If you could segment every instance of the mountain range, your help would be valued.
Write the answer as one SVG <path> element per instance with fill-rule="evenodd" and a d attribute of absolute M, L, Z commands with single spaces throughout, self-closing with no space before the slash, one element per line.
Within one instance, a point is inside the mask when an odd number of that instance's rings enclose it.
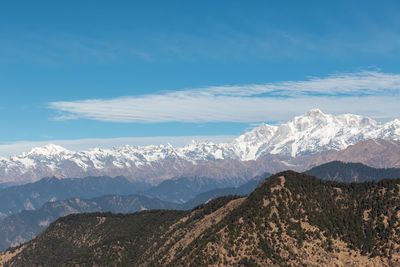
<path fill-rule="evenodd" d="M 159 199 L 176 203 L 184 203 L 190 200 L 195 196 L 202 193 L 207 192 L 211 190 L 216 190 L 228 188 L 237 188 L 243 185 L 240 183 L 233 183 L 229 181 L 222 182 L 211 178 L 201 177 L 178 177 L 180 178 L 175 178 L 164 181 L 157 185 L 141 193 L 147 196 L 157 198 Z M 265 173 L 261 176 L 266 177 L 270 176 L 270 173 Z M 244 184 L 250 183 L 255 180 L 254 178 Z"/>
<path fill-rule="evenodd" d="M 74 198 L 87 199 L 107 195 L 127 195 L 138 194 L 152 198 L 157 198 L 168 202 L 179 203 L 184 203 L 201 193 L 219 188 L 225 188 L 229 187 L 236 188 L 247 183 L 237 183 L 229 181 L 221 181 L 205 177 L 179 177 L 164 181 L 157 185 L 152 187 L 148 184 L 137 182 L 133 182 L 121 176 L 113 178 L 105 176 L 96 177 L 91 175 L 90 177 L 61 179 L 54 177 L 48 177 L 32 183 L 7 187 L 0 190 L 0 219 L 25 210 L 35 210 L 39 208 L 46 202 L 52 202 Z M 249 184 L 254 183 L 254 179 L 250 179 Z M 269 174 L 265 173 L 264 176 Z"/>
<path fill-rule="evenodd" d="M 51 223 L 60 217 L 75 213 L 96 212 L 131 213 L 136 211 L 153 209 L 170 209 L 189 210 L 214 198 L 222 196 L 233 195 L 246 195 L 252 192 L 262 180 L 266 179 L 271 174 L 263 174 L 265 175 L 255 177 L 245 184 L 239 187 L 235 187 L 219 188 L 204 192 L 207 187 L 198 187 L 199 179 L 189 186 L 196 190 L 189 191 L 190 195 L 185 190 L 187 187 L 182 188 L 179 181 L 176 188 L 164 187 L 157 187 L 156 192 L 166 195 L 169 192 L 181 199 L 189 195 L 191 199 L 185 203 L 174 203 L 141 195 L 107 195 L 89 199 L 75 197 L 67 200 L 49 201 L 39 208 L 30 210 L 24 210 L 9 216 L 0 221 L 0 251 L 4 250 L 11 246 L 16 246 L 33 238 L 47 227 Z M 45 183 L 52 180 L 44 179 L 38 182 L 45 187 Z M 70 179 L 81 185 L 80 180 L 84 180 L 88 178 L 81 179 Z M 183 183 L 187 186 L 189 181 L 184 178 Z M 196 196 L 195 192 L 202 192 Z M 104 177 L 99 177 L 100 181 Z"/>
<path fill-rule="evenodd" d="M 175 147 L 171 145 L 131 146 L 127 145 L 108 149 L 95 148 L 87 151 L 71 151 L 56 145 L 50 145 L 34 148 L 29 152 L 7 158 L 0 158 L 0 183 L 13 182 L 24 183 L 38 180 L 43 177 L 56 176 L 62 177 L 109 176 L 124 176 L 131 180 L 157 184 L 167 179 L 182 176 L 191 177 L 195 176 L 219 179 L 249 179 L 264 172 L 275 172 L 291 168 L 302 171 L 309 167 L 311 160 L 317 158 L 321 154 L 326 157 L 333 154 L 324 155 L 329 151 L 341 151 L 364 140 L 381 139 L 395 141 L 400 140 L 400 120 L 394 120 L 383 124 L 362 116 L 348 114 L 336 116 L 324 113 L 315 109 L 296 117 L 292 120 L 279 126 L 275 125 L 262 124 L 227 143 L 199 142 L 193 141 L 183 147 Z M 324 163 L 320 161 L 317 165 Z"/>
<path fill-rule="evenodd" d="M 211 178 L 196 179 L 182 178 L 164 181 L 157 186 L 139 193 L 147 196 L 133 195 L 109 195 L 88 199 L 75 197 L 67 200 L 53 200 L 34 210 L 23 211 L 9 216 L 0 221 L 0 251 L 30 240 L 42 231 L 51 223 L 60 217 L 74 213 L 98 212 L 128 213 L 148 209 L 171 209 L 188 210 L 218 197 L 231 195 L 244 196 L 252 192 L 261 182 L 271 175 L 267 173 L 255 177 L 245 184 L 238 187 L 230 187 L 218 188 L 221 184 L 216 185 Z M 387 178 L 400 178 L 400 169 L 382 169 L 374 168 L 358 163 L 346 163 L 335 161 L 312 168 L 304 173 L 329 181 L 354 182 L 377 181 Z M 93 177 L 89 178 L 60 180 L 74 182 L 78 185 L 82 185 L 82 181 L 89 179 L 92 183 L 96 180 Z M 47 188 L 46 183 L 52 183 L 52 179 L 43 179 L 37 183 L 43 188 Z M 176 200 L 185 200 L 185 203 L 174 203 L 170 201 L 181 202 Z M 101 183 L 105 177 L 99 177 Z M 43 199 L 46 193 L 41 191 Z M 68 185 L 69 190 L 75 187 Z M 53 186 L 54 191 L 60 190 Z M 32 195 L 25 195 L 28 199 Z M 86 181 L 86 185 L 92 186 Z M 123 185 L 127 182 L 123 180 Z M 22 188 L 27 186 L 22 184 Z"/>
<path fill-rule="evenodd" d="M 22 245 L 8 250 L 0 254 L 0 264 L 7 266 L 55 266 L 61 264 L 67 266 L 121 265 L 126 266 L 278 266 L 286 265 L 291 266 L 398 266 L 400 262 L 400 246 L 398 241 L 400 237 L 400 199 L 399 195 L 400 179 L 386 179 L 378 182 L 348 183 L 321 180 L 311 176 L 291 171 L 286 171 L 272 176 L 260 185 L 247 197 L 222 197 L 208 202 L 189 211 L 144 211 L 127 215 L 106 213 L 75 214 L 60 218 L 33 240 Z"/>
<path fill-rule="evenodd" d="M 61 179 L 54 177 L 44 178 L 36 182 L 17 186 L 8 187 L 0 190 L 0 218 L 25 210 L 32 210 L 40 208 L 43 204 L 50 201 L 63 200 L 70 198 L 91 198 L 109 194 L 113 194 L 126 195 L 141 191 L 147 187 L 141 187 L 141 184 L 133 183 L 122 177 L 117 177 L 113 178 L 103 176 L 99 177 L 88 177 L 76 179 Z"/>

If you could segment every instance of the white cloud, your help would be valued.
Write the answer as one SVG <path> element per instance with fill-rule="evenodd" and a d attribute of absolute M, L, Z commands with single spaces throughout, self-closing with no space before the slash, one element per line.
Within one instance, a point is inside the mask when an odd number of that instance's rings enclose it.
<path fill-rule="evenodd" d="M 33 148 L 43 146 L 49 144 L 55 144 L 74 151 L 80 151 L 90 149 L 97 147 L 104 149 L 124 145 L 144 146 L 146 145 L 171 144 L 174 146 L 184 146 L 192 140 L 201 141 L 211 141 L 216 143 L 231 141 L 236 136 L 224 135 L 219 135 L 217 136 L 171 136 L 149 137 L 133 137 L 111 138 L 94 138 L 70 140 L 59 140 L 37 141 L 26 141 L 4 144 L 0 144 L 0 156 L 6 157 L 30 151 Z"/>
<path fill-rule="evenodd" d="M 378 118 L 388 119 L 398 117 L 400 112 L 398 105 L 400 98 L 400 75 L 373 71 L 364 71 L 356 73 L 335 74 L 324 78 L 313 78 L 303 81 L 290 81 L 257 85 L 229 86 L 217 86 L 205 88 L 163 92 L 156 94 L 116 98 L 112 99 L 94 99 L 66 102 L 50 102 L 50 108 L 59 111 L 61 115 L 55 118 L 61 120 L 80 118 L 103 121 L 118 122 L 138 122 L 143 123 L 166 122 L 239 122 L 274 121 L 285 121 L 298 114 L 313 108 L 319 108 L 326 112 L 333 113 L 353 113 Z"/>
<path fill-rule="evenodd" d="M 214 95 L 247 96 L 272 93 L 280 95 L 293 97 L 305 95 L 309 95 L 311 93 L 325 95 L 358 94 L 371 94 L 380 93 L 384 90 L 391 92 L 400 92 L 400 74 L 390 74 L 374 71 L 363 71 L 361 72 L 336 74 L 323 78 L 312 77 L 305 81 L 289 81 L 256 85 L 232 86 L 213 87 L 197 90 L 205 92 L 203 94 Z"/>

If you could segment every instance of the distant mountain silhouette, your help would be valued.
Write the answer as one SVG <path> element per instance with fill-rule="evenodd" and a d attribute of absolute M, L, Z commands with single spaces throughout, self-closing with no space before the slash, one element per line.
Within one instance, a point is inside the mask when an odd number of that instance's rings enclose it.
<path fill-rule="evenodd" d="M 263 181 L 272 174 L 266 173 L 265 174 L 257 176 L 252 179 L 246 183 L 238 187 L 219 188 L 204 192 L 199 194 L 182 205 L 187 209 L 190 209 L 196 206 L 204 203 L 212 199 L 219 197 L 231 195 L 244 196 L 249 194 Z"/>
<path fill-rule="evenodd" d="M 9 215 L 25 210 L 31 210 L 39 208 L 45 203 L 49 201 L 63 200 L 75 197 L 82 198 L 91 198 L 108 194 L 118 194 L 123 195 L 132 194 L 149 186 L 141 183 L 133 183 L 122 177 L 111 178 L 103 176 L 101 177 L 91 177 L 71 179 L 59 179 L 54 177 L 48 178 L 44 178 L 34 183 L 10 187 L 0 190 L 0 214 Z"/>
<path fill-rule="evenodd" d="M 306 173 L 317 177 L 326 180 L 340 181 L 347 182 L 357 182 L 374 181 L 378 181 L 385 178 L 400 178 L 400 168 L 373 168 L 363 164 L 359 163 L 346 163 L 338 161 L 333 161 L 313 168 L 305 172 Z"/>

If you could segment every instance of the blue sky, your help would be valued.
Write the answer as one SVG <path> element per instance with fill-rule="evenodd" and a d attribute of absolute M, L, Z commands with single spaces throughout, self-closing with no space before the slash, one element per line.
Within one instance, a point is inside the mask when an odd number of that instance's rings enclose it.
<path fill-rule="evenodd" d="M 400 110 L 397 106 L 400 97 L 400 3 L 396 1 L 161 1 L 66 1 L 3 1 L 0 5 L 0 124 L 0 155 L 7 155 L 25 150 L 32 146 L 58 142 L 74 149 L 118 144 L 124 142 L 135 144 L 162 143 L 169 142 L 183 144 L 193 137 L 197 139 L 224 140 L 239 134 L 258 122 L 281 123 L 312 108 L 319 108 L 328 113 L 356 113 L 384 121 L 400 117 Z"/>

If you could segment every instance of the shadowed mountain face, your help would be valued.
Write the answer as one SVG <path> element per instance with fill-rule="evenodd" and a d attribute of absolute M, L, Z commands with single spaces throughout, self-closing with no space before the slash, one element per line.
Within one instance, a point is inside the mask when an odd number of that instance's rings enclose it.
<path fill-rule="evenodd" d="M 324 181 L 308 175 L 287 171 L 273 176 L 261 184 L 247 197 L 239 198 L 225 197 L 213 200 L 190 211 L 147 211 L 126 215 L 116 215 L 99 213 L 72 215 L 59 219 L 33 240 L 17 248 L 11 249 L 1 254 L 0 261 L 4 266 L 43 265 L 57 265 L 61 262 L 66 266 L 120 265 L 163 266 L 235 265 L 258 265 L 263 266 L 275 264 L 318 266 L 335 264 L 357 266 L 393 266 L 400 261 L 400 246 L 398 241 L 400 237 L 400 179 L 384 180 L 379 182 L 347 183 Z"/>
<path fill-rule="evenodd" d="M 178 178 L 172 179 L 163 182 L 156 186 L 142 193 L 147 196 L 158 198 L 162 200 L 178 203 L 184 203 L 192 199 L 197 195 L 204 193 L 209 195 L 209 191 L 213 191 L 218 192 L 220 189 L 226 193 L 213 195 L 214 197 L 219 196 L 232 194 L 233 195 L 237 194 L 242 195 L 242 193 L 247 194 L 251 192 L 255 187 L 250 190 L 243 190 L 243 192 L 237 191 L 238 187 L 240 188 L 243 183 L 243 179 L 230 179 L 221 181 L 210 178 L 200 177 L 182 177 Z M 248 186 L 252 184 L 258 184 L 260 181 L 254 178 L 244 184 L 250 183 Z M 265 173 L 259 177 L 267 177 L 271 174 Z M 204 203 L 202 202 L 198 204 Z"/>
<path fill-rule="evenodd" d="M 263 181 L 268 178 L 272 174 L 267 173 L 257 176 L 252 179 L 246 183 L 238 187 L 219 188 L 204 192 L 197 195 L 182 205 L 186 209 L 191 209 L 199 205 L 218 197 L 227 196 L 231 195 L 244 196 L 249 194 Z"/>
<path fill-rule="evenodd" d="M 122 177 L 111 178 L 109 177 L 90 177 L 75 179 L 59 179 L 54 177 L 52 178 L 46 178 L 34 183 L 17 186 L 8 187 L 0 191 L 0 214 L 9 215 L 25 210 L 33 210 L 38 208 L 48 201 L 62 200 L 75 197 L 82 198 L 91 198 L 108 194 L 118 194 L 123 195 L 132 194 L 149 186 L 142 183 L 132 183 Z"/>
<path fill-rule="evenodd" d="M 360 163 L 346 163 L 338 161 L 327 163 L 313 168 L 305 172 L 310 175 L 315 176 L 321 179 L 327 180 L 347 182 L 357 182 L 374 181 L 378 181 L 385 178 L 400 178 L 400 168 L 389 168 L 385 169 L 373 168 Z"/>
<path fill-rule="evenodd" d="M 34 210 L 39 208 L 45 203 L 49 201 L 65 200 L 71 198 L 81 198 L 85 199 L 114 194 L 122 195 L 139 194 L 172 202 L 181 203 L 185 202 L 193 198 L 198 194 L 217 188 L 236 187 L 244 183 L 245 179 L 216 180 L 211 178 L 185 177 L 177 178 L 165 181 L 158 185 L 151 188 L 149 184 L 129 181 L 123 177 L 109 178 L 111 177 L 94 177 L 63 179 L 54 178 L 43 178 L 37 182 L 18 186 L 13 186 L 0 190 L 0 219 L 13 214 L 26 210 Z"/>
<path fill-rule="evenodd" d="M 207 191 L 220 187 L 228 187 L 233 185 L 229 182 L 225 184 L 215 180 L 216 179 L 194 177 L 192 178 L 180 177 L 182 178 L 171 179 L 163 182 L 156 186 L 151 188 L 144 192 L 145 195 L 158 198 L 164 200 L 170 201 L 178 203 L 183 203 L 191 199 L 198 194 Z"/>

